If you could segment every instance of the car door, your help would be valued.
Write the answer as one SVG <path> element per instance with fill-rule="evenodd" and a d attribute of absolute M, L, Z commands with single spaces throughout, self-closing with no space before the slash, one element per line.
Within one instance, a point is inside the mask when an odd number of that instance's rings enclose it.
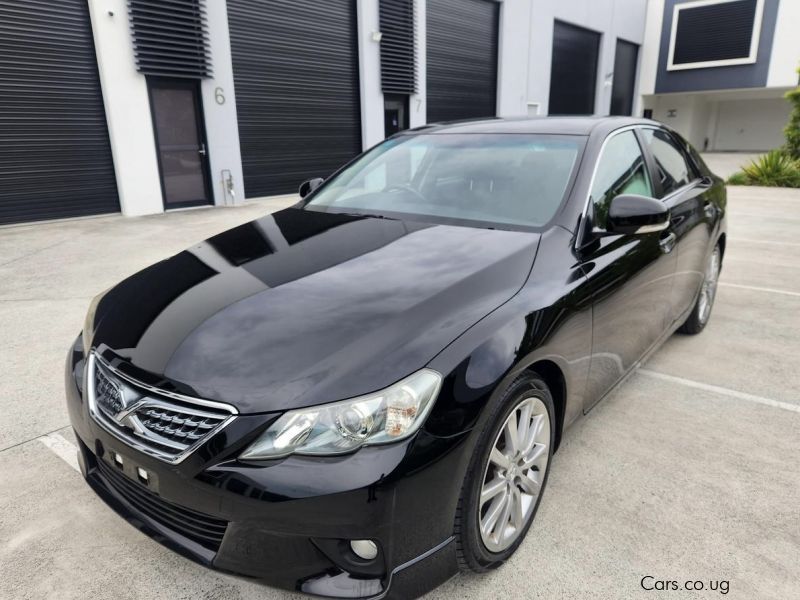
<path fill-rule="evenodd" d="M 653 344 L 657 342 L 670 324 L 671 313 L 670 292 L 676 264 L 668 236 L 663 231 L 631 235 L 606 233 L 606 219 L 611 200 L 619 194 L 637 194 L 655 197 L 656 193 L 640 142 L 633 128 L 627 128 L 613 133 L 606 139 L 600 151 L 591 184 L 588 210 L 591 215 L 593 231 L 582 243 L 579 253 L 592 297 L 593 313 L 592 353 L 584 409 L 588 409 L 622 378 Z"/>
<path fill-rule="evenodd" d="M 693 305 L 704 278 L 704 271 L 715 218 L 715 209 L 710 197 L 710 182 L 704 181 L 699 172 L 675 136 L 664 128 L 644 127 L 641 131 L 644 148 L 651 158 L 651 171 L 658 195 L 670 209 L 671 221 L 667 234 L 675 237 L 675 252 L 677 264 L 671 294 L 671 321 L 682 318 Z"/>

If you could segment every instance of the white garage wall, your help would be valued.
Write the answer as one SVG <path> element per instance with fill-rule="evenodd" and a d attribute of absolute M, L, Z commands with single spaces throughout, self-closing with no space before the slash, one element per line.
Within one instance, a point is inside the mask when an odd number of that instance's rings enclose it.
<path fill-rule="evenodd" d="M 642 45 L 644 36 L 647 2 L 643 0 L 570 0 L 566 1 L 544 0 L 528 0 L 530 10 L 528 18 L 529 41 L 527 83 L 527 102 L 540 104 L 540 114 L 547 114 L 548 107 L 552 53 L 553 24 L 556 19 L 602 33 L 598 65 L 595 105 L 596 114 L 605 115 L 609 113 L 616 43 L 617 38 Z M 634 115 L 638 110 L 638 100 L 634 105 Z M 640 46 L 640 63 L 642 51 Z"/>
<path fill-rule="evenodd" d="M 218 205 L 225 205 L 244 201 L 245 195 L 239 140 L 236 106 L 226 1 L 214 1 L 206 4 L 210 54 L 212 59 L 214 77 L 200 81 L 208 151 L 211 186 L 214 203 Z M 228 191 L 226 183 L 223 179 L 223 170 L 232 179 L 233 189 L 232 194 Z"/>
<path fill-rule="evenodd" d="M 778 99 L 719 101 L 715 138 L 713 149 L 720 151 L 764 151 L 773 149 L 782 145 L 784 141 L 783 130 L 789 119 L 790 105 L 786 100 Z"/>
<path fill-rule="evenodd" d="M 136 70 L 126 0 L 89 0 L 88 5 L 91 19 L 99 72 L 122 213 L 129 216 L 157 213 L 163 211 L 162 194 L 146 80 L 144 76 Z"/>
<path fill-rule="evenodd" d="M 798 81 L 797 69 L 800 64 L 800 36 L 798 32 L 800 25 L 800 0 L 782 0 L 779 5 L 767 80 L 767 87 L 792 87 L 797 85 Z"/>

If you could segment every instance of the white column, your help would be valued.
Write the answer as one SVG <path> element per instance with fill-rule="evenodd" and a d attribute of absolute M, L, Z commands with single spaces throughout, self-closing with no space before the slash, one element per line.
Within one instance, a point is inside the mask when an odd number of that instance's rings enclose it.
<path fill-rule="evenodd" d="M 652 96 L 655 92 L 656 79 L 658 71 L 658 61 L 660 49 L 664 6 L 664 0 L 648 0 L 643 43 L 640 49 L 640 58 L 638 84 L 638 96 Z"/>
<path fill-rule="evenodd" d="M 245 194 L 239 138 L 229 31 L 226 0 L 215 0 L 206 3 L 209 43 L 209 48 L 213 69 L 213 77 L 202 80 L 201 89 L 209 160 L 210 176 L 214 204 L 225 205 L 242 202 L 245 198 Z M 232 182 L 232 191 L 227 185 Z"/>
<path fill-rule="evenodd" d="M 426 113 L 427 109 L 426 94 L 426 58 L 427 54 L 426 39 L 426 28 L 427 0 L 415 0 L 415 57 L 417 68 L 417 93 L 410 96 L 409 101 L 409 126 L 413 128 L 427 124 Z"/>
<path fill-rule="evenodd" d="M 145 77 L 136 70 L 130 29 L 125 0 L 88 0 L 102 91 L 120 202 L 123 214 L 131 216 L 163 212 L 162 195 L 148 93 Z"/>
<path fill-rule="evenodd" d="M 379 32 L 379 12 L 377 0 L 357 0 L 357 16 L 359 68 L 362 134 L 362 145 L 365 150 L 385 139 L 383 96 L 381 89 L 380 70 L 380 48 L 379 42 L 373 39 L 373 34 Z"/>
<path fill-rule="evenodd" d="M 505 0 L 500 3 L 500 14 L 498 52 L 497 115 L 502 117 L 527 116 L 527 87 L 529 60 L 529 50 L 531 31 L 531 0 Z"/>
<path fill-rule="evenodd" d="M 800 64 L 800 37 L 797 30 L 800 25 L 800 3 L 796 0 L 783 0 L 779 5 L 770 57 L 767 81 L 766 87 L 796 87 L 798 80 L 797 68 Z"/>
<path fill-rule="evenodd" d="M 532 0 L 532 7 L 528 17 L 530 41 L 528 51 L 530 58 L 527 80 L 527 101 L 532 104 L 537 104 L 540 116 L 549 114 L 549 96 L 551 73 L 554 18 L 554 3 L 550 0 Z"/>

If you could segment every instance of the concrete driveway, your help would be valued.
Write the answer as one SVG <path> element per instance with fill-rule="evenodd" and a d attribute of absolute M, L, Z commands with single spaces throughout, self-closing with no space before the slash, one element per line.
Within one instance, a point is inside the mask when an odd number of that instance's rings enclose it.
<path fill-rule="evenodd" d="M 748 165 L 760 157 L 761 153 L 727 152 L 709 152 L 701 154 L 707 165 L 713 173 L 727 180 L 734 173 L 740 171 L 742 167 Z"/>
<path fill-rule="evenodd" d="M 550 483 L 532 530 L 516 556 L 502 568 L 486 576 L 460 575 L 430 594 L 431 598 L 712 598 L 800 598 L 800 332 L 800 192 L 759 188 L 731 188 L 729 241 L 717 303 L 707 331 L 697 337 L 675 336 L 613 396 L 570 430 L 552 465 Z M 234 208 L 197 210 L 133 219 L 114 217 L 0 229 L 0 415 L 0 598 L 138 598 L 266 599 L 295 597 L 252 582 L 207 570 L 161 547 L 127 524 L 96 498 L 77 473 L 62 391 L 64 354 L 81 327 L 90 297 L 132 272 L 206 237 L 286 204 L 278 201 Z M 688 579 L 703 591 L 657 591 L 661 580 L 675 581 L 682 589 Z"/>

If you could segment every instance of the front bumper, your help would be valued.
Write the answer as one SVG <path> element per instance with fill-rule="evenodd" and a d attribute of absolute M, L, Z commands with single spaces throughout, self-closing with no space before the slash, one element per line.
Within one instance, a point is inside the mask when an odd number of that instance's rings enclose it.
<path fill-rule="evenodd" d="M 173 549 L 207 566 L 263 580 L 270 585 L 325 596 L 347 598 L 413 598 L 434 588 L 457 572 L 452 526 L 461 485 L 469 457 L 469 434 L 443 439 L 423 433 L 398 444 L 364 448 L 349 456 L 325 458 L 293 457 L 257 465 L 239 463 L 234 456 L 277 415 L 243 415 L 178 465 L 170 465 L 126 445 L 91 419 L 82 392 L 83 354 L 78 340 L 67 361 L 66 386 L 69 415 L 79 442 L 82 468 L 89 484 L 110 506 L 140 530 Z M 349 549 L 348 539 L 373 539 L 380 550 L 373 562 L 360 559 Z M 148 477 L 141 479 L 139 469 Z"/>

